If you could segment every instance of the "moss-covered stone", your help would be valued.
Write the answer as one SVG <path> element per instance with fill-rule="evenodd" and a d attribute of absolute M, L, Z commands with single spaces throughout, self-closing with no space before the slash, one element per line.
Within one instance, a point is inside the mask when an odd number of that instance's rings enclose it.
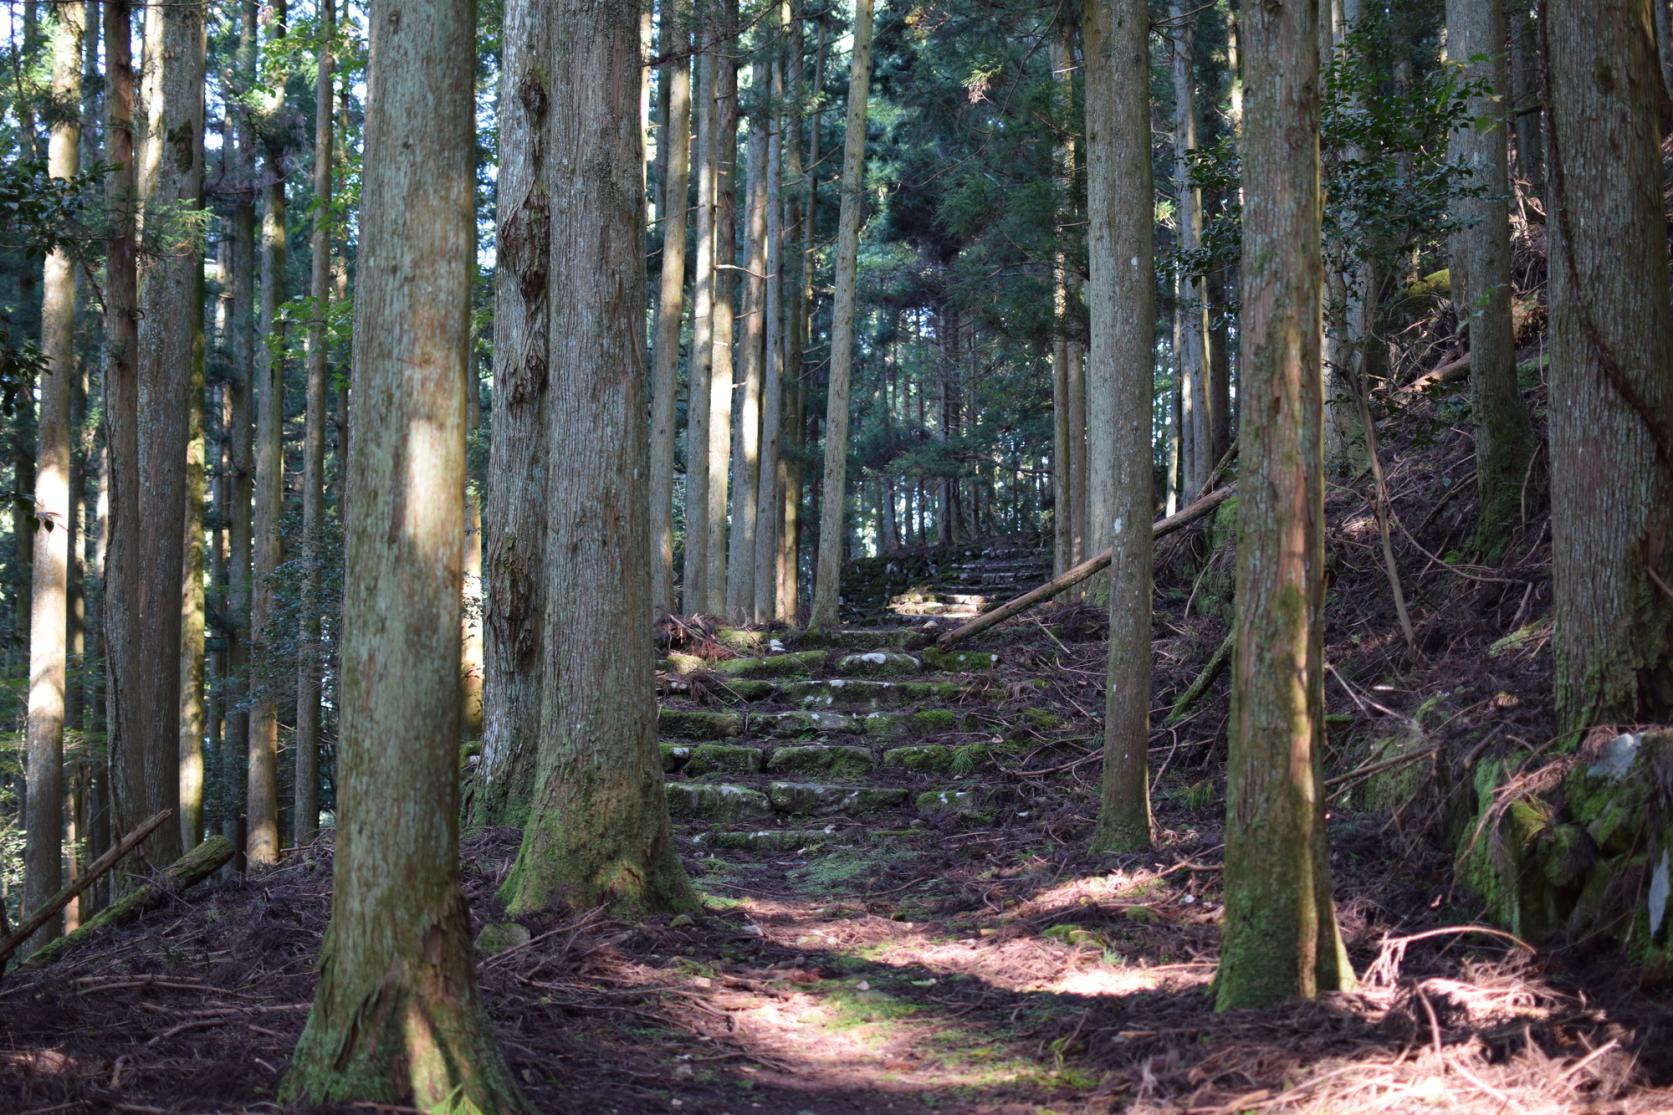
<path fill-rule="evenodd" d="M 811 708 L 838 708 L 876 710 L 907 707 L 917 704 L 960 701 L 970 695 L 970 690 L 963 685 L 947 682 L 912 682 L 875 679 L 834 678 L 825 680 L 791 683 L 782 688 L 783 699 Z"/>
<path fill-rule="evenodd" d="M 894 677 L 915 675 L 922 671 L 923 666 L 919 659 L 900 651 L 874 649 L 845 655 L 838 659 L 835 665 L 836 672 L 845 677 Z"/>
<path fill-rule="evenodd" d="M 910 649 L 929 641 L 930 635 L 909 628 L 868 629 L 854 628 L 801 633 L 793 637 L 797 646 L 814 647 L 827 647 L 837 650 L 864 650 L 881 648 Z"/>
<path fill-rule="evenodd" d="M 877 764 L 870 750 L 862 747 L 819 744 L 776 748 L 766 764 L 766 771 L 777 774 L 823 774 L 839 778 L 859 778 L 872 774 Z"/>
<path fill-rule="evenodd" d="M 805 676 L 824 665 L 825 652 L 815 650 L 754 657 L 742 657 L 716 663 L 713 668 L 716 673 L 733 678 L 753 678 Z"/>
<path fill-rule="evenodd" d="M 716 641 L 734 651 L 745 654 L 752 654 L 770 648 L 772 637 L 768 632 L 736 628 L 724 627 L 717 630 L 715 637 Z"/>
<path fill-rule="evenodd" d="M 916 811 L 927 816 L 951 814 L 974 819 L 986 820 L 993 818 L 993 810 L 983 794 L 977 791 L 954 789 L 942 789 L 929 791 L 919 794 L 915 802 Z"/>
<path fill-rule="evenodd" d="M 659 668 L 667 672 L 683 675 L 707 668 L 707 662 L 699 656 L 680 652 L 673 652 L 661 661 Z"/>
<path fill-rule="evenodd" d="M 990 669 L 998 664 L 998 655 L 990 652 L 974 651 L 945 651 L 927 646 L 922 652 L 924 664 L 930 668 L 944 672 L 966 672 Z"/>
<path fill-rule="evenodd" d="M 852 815 L 862 815 L 903 804 L 908 797 L 905 789 L 878 787 L 862 787 L 817 783 L 774 782 L 768 787 L 768 796 L 774 808 L 781 812 L 793 814 L 818 814 L 841 813 Z"/>
<path fill-rule="evenodd" d="M 690 745 L 666 742 L 659 742 L 659 748 L 661 752 L 663 771 L 667 773 L 672 773 L 684 766 L 691 756 L 692 749 Z"/>
<path fill-rule="evenodd" d="M 671 816 L 726 821 L 770 818 L 773 813 L 772 804 L 767 795 L 757 790 L 733 784 L 691 781 L 675 781 L 667 784 L 666 789 L 669 808 Z"/>
<path fill-rule="evenodd" d="M 762 751 L 752 746 L 715 743 L 706 743 L 694 747 L 684 770 L 689 775 L 697 776 L 715 774 L 737 775 L 758 773 L 762 767 Z"/>
<path fill-rule="evenodd" d="M 820 829 L 781 829 L 711 832 L 700 838 L 701 843 L 720 849 L 735 849 L 781 852 L 818 848 L 834 839 L 834 828 Z"/>
<path fill-rule="evenodd" d="M 887 739 L 909 739 L 974 729 L 980 723 L 975 714 L 946 708 L 930 708 L 908 713 L 875 711 L 862 719 L 863 730 L 867 735 Z"/>
<path fill-rule="evenodd" d="M 1365 760 L 1367 764 L 1394 764 L 1376 772 L 1366 780 L 1363 791 L 1363 805 L 1370 812 L 1389 813 L 1402 807 L 1433 781 L 1435 762 L 1434 755 L 1420 756 L 1430 745 L 1427 739 L 1414 724 L 1404 731 L 1372 741 Z"/>
<path fill-rule="evenodd" d="M 658 734 L 678 739 L 707 740 L 730 738 L 741 735 L 743 722 L 739 713 L 703 710 L 683 710 L 660 708 L 658 715 Z"/>
<path fill-rule="evenodd" d="M 531 930 L 517 922 L 487 924 L 478 934 L 475 942 L 477 953 L 484 958 L 491 957 L 528 943 L 532 939 Z"/>
<path fill-rule="evenodd" d="M 954 748 L 940 745 L 915 745 L 890 749 L 882 753 L 883 766 L 896 768 L 912 773 L 932 773 L 949 771 L 953 764 Z"/>
<path fill-rule="evenodd" d="M 752 733 L 773 738 L 797 737 L 818 734 L 839 734 L 860 732 L 860 722 L 847 714 L 823 710 L 797 710 L 788 712 L 751 715 L 750 722 Z"/>

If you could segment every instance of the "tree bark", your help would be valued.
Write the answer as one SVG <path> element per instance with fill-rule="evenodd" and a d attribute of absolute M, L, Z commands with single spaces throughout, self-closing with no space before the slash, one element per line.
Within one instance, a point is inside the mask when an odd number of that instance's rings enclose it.
<path fill-rule="evenodd" d="M 1212 452 L 1212 402 L 1209 389 L 1207 296 L 1202 276 L 1187 274 L 1181 276 L 1179 298 L 1176 310 L 1180 342 L 1177 354 L 1183 405 L 1180 418 L 1185 428 L 1184 444 L 1187 449 L 1182 468 L 1183 504 L 1199 496 L 1218 458 Z M 1199 249 L 1202 237 L 1202 199 L 1200 190 L 1190 183 L 1188 154 L 1196 147 L 1197 124 L 1192 63 L 1194 37 L 1191 26 L 1196 11 L 1181 0 L 1171 0 L 1171 11 L 1177 35 L 1172 44 L 1172 75 L 1175 100 L 1174 117 L 1174 177 L 1180 250 L 1189 253 Z"/>
<path fill-rule="evenodd" d="M 258 670 L 268 666 L 273 654 L 270 644 L 274 596 L 273 578 L 284 557 L 280 528 L 284 495 L 284 321 L 279 310 L 285 298 L 286 252 L 285 177 L 283 140 L 270 136 L 265 143 L 266 165 L 265 203 L 261 229 L 261 315 L 256 365 L 258 377 L 255 457 L 252 589 L 250 620 L 252 660 Z M 269 683 L 252 687 L 249 715 L 246 852 L 249 863 L 260 865 L 277 863 L 280 847 L 278 800 L 278 724 L 276 696 Z M 286 0 L 274 0 L 270 8 L 270 43 L 281 50 L 287 33 Z M 283 77 L 262 110 L 270 119 L 284 110 Z"/>
<path fill-rule="evenodd" d="M 770 65 L 770 103 L 763 117 L 770 129 L 766 175 L 767 213 L 765 370 L 762 396 L 761 437 L 755 511 L 754 552 L 743 559 L 753 563 L 751 621 L 763 624 L 777 619 L 777 530 L 782 517 L 779 506 L 783 491 L 779 481 L 785 382 L 789 345 L 797 333 L 789 324 L 795 302 L 787 263 L 786 240 L 794 238 L 797 221 L 795 196 L 784 189 L 783 170 L 786 140 L 794 117 L 785 105 L 785 64 L 780 52 L 775 50 Z M 780 37 L 791 20 L 789 0 L 778 0 L 775 20 Z M 788 142 L 794 149 L 797 140 L 789 135 Z"/>
<path fill-rule="evenodd" d="M 1255 5 L 1242 8 L 1247 77 L 1244 129 L 1241 353 L 1242 361 L 1241 460 L 1233 687 L 1227 797 L 1226 905 L 1217 988 L 1217 1009 L 1252 1007 L 1352 986 L 1353 977 L 1335 924 L 1322 788 L 1324 576 L 1319 186 L 1319 61 L 1316 5 Z"/>
<path fill-rule="evenodd" d="M 685 543 L 682 567 L 681 608 L 686 614 L 699 612 L 707 605 L 709 471 L 708 462 L 715 264 L 715 52 L 717 48 L 709 43 L 719 35 L 709 19 L 702 21 L 697 32 L 697 115 L 695 142 L 698 181 L 692 341 L 687 378 L 687 419 L 684 505 L 685 511 Z"/>
<path fill-rule="evenodd" d="M 683 56 L 666 64 L 662 82 L 667 91 L 667 108 L 658 145 L 659 159 L 666 169 L 662 196 L 663 247 L 653 355 L 650 458 L 651 462 L 652 608 L 658 615 L 675 609 L 673 503 L 677 377 L 680 358 L 686 264 L 686 223 L 688 204 L 690 159 L 691 65 Z M 683 50 L 690 39 L 688 2 L 682 1 L 662 7 L 662 33 L 665 51 L 675 47 Z"/>
<path fill-rule="evenodd" d="M 1562 729 L 1573 732 L 1597 723 L 1653 722 L 1673 711 L 1673 511 L 1673 322 L 1669 314 L 1658 117 L 1662 94 L 1649 0 L 1623 4 L 1588 1 L 1542 6 L 1550 229 L 1551 374 L 1550 441 L 1557 709 Z"/>
<path fill-rule="evenodd" d="M 1542 135 L 1543 110 L 1540 98 L 1539 53 L 1536 30 L 1527 0 L 1511 0 L 1507 15 L 1508 21 L 1513 98 L 1510 108 L 1515 123 L 1516 167 L 1519 189 L 1536 197 L 1544 197 L 1544 147 Z"/>
<path fill-rule="evenodd" d="M 1068 290 L 1067 231 L 1074 193 L 1073 102 L 1073 24 L 1065 18 L 1051 46 L 1051 64 L 1056 93 L 1063 99 L 1058 114 L 1061 129 L 1055 149 L 1058 197 L 1053 212 L 1053 232 L 1056 243 L 1052 264 L 1053 294 L 1053 437 L 1052 476 L 1054 573 L 1060 574 L 1076 563 L 1074 557 L 1073 471 L 1076 455 L 1071 447 L 1076 434 L 1071 416 L 1069 348 L 1072 321 Z"/>
<path fill-rule="evenodd" d="M 1089 426 L 1094 526 L 1112 550 L 1108 586 L 1110 618 L 1101 809 L 1092 847 L 1103 852 L 1147 848 L 1152 838 L 1147 765 L 1152 590 L 1152 511 L 1154 504 L 1151 445 L 1154 330 L 1153 222 L 1147 13 L 1140 0 L 1087 0 L 1084 8 L 1091 278 L 1090 287 Z"/>
<path fill-rule="evenodd" d="M 328 385 L 327 321 L 331 296 L 331 250 L 333 170 L 333 46 L 336 0 L 319 0 L 321 48 L 318 58 L 313 176 L 314 220 L 310 245 L 310 298 L 313 313 L 308 332 L 302 491 L 303 527 L 297 665 L 295 756 L 292 821 L 293 844 L 307 844 L 317 835 L 322 663 L 321 632 L 321 533 L 325 525 L 324 472 Z"/>
<path fill-rule="evenodd" d="M 30 797 L 25 826 L 23 907 L 38 908 L 59 889 L 62 879 L 63 771 L 69 612 L 69 555 L 72 533 L 70 408 L 78 373 L 75 346 L 76 294 L 72 260 L 63 248 L 49 253 L 44 264 L 41 332 L 48 373 L 41 379 L 35 489 L 26 748 L 26 774 Z M 56 6 L 52 51 L 52 95 L 57 104 L 79 106 L 82 38 L 86 20 L 84 4 L 76 0 Z M 49 143 L 48 172 L 54 179 L 70 179 L 78 172 L 80 122 L 74 115 L 54 119 Z M 59 935 L 56 918 L 32 938 L 31 948 Z"/>
<path fill-rule="evenodd" d="M 712 333 L 708 399 L 707 494 L 703 611 L 716 616 L 728 613 L 727 589 L 729 464 L 733 421 L 735 313 L 737 130 L 740 122 L 736 57 L 739 20 L 739 0 L 721 0 L 720 42 L 714 50 L 714 128 L 711 135 L 714 180 Z"/>
<path fill-rule="evenodd" d="M 545 415 L 548 397 L 551 201 L 546 182 L 546 123 L 553 91 L 544 53 L 552 31 L 546 5 L 535 0 L 518 0 L 505 6 L 498 210 L 494 368 L 486 528 L 488 593 L 485 617 L 485 698 L 482 759 L 471 789 L 470 824 L 521 824 L 527 814 L 538 748 L 543 687 L 542 635 L 547 595 L 544 573 L 547 517 Z"/>
<path fill-rule="evenodd" d="M 284 1103 L 368 1102 L 496 1113 L 527 1110 L 488 1030 L 473 971 L 469 916 L 458 878 L 458 671 L 471 283 L 475 268 L 473 101 L 474 54 L 458 49 L 476 34 L 472 0 L 373 9 L 371 52 L 354 344 L 353 519 L 348 520 L 340 695 L 341 737 L 332 910 L 313 1007 L 280 1093 Z M 623 88 L 634 97 L 639 70 L 635 22 L 624 52 Z M 621 197 L 638 209 L 637 166 Z"/>
<path fill-rule="evenodd" d="M 858 244 L 864 204 L 865 139 L 873 25 L 873 0 L 855 0 L 855 13 L 834 281 L 834 304 L 824 454 L 820 532 L 811 629 L 823 629 L 837 625 L 843 548 L 843 512 L 845 507 L 850 385 L 853 361 Z"/>
<path fill-rule="evenodd" d="M 755 538 L 760 471 L 763 382 L 769 357 L 767 342 L 767 288 L 776 278 L 768 268 L 768 159 L 769 105 L 758 95 L 769 87 L 769 64 L 763 55 L 753 65 L 753 84 L 758 93 L 757 107 L 750 117 L 746 159 L 748 183 L 742 279 L 743 322 L 739 348 L 741 381 L 737 424 L 732 445 L 732 466 L 735 477 L 727 569 L 726 615 L 734 621 L 749 622 L 753 617 Z"/>
<path fill-rule="evenodd" d="M 647 511 L 643 317 L 640 292 L 644 289 L 643 210 L 632 187 L 640 172 L 640 137 L 635 121 L 637 5 L 633 0 L 562 0 L 553 6 L 552 71 L 560 75 L 547 125 L 547 186 L 552 200 L 551 279 L 568 303 L 551 314 L 552 377 L 544 438 L 565 451 L 550 456 L 546 476 L 549 505 L 545 576 L 550 598 L 542 634 L 546 687 L 534 800 L 517 861 L 500 894 L 513 915 L 545 910 L 560 900 L 579 909 L 603 903 L 626 913 L 690 908 L 696 903 L 675 849 L 665 801 L 656 732 Z"/>

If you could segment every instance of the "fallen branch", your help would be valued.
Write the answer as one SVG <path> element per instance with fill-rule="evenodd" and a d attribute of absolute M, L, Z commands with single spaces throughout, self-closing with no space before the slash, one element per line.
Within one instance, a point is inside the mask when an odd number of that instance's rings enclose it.
<path fill-rule="evenodd" d="M 1044 584 L 940 636 L 936 641 L 937 648 L 946 649 L 955 643 L 1019 614 L 1085 580 L 1107 567 L 1111 561 L 1114 549 L 1108 549 L 1075 566 Z M 1209 493 L 1175 514 L 1153 523 L 1153 538 L 1159 538 L 1178 530 L 1211 512 L 1236 492 L 1234 483 Z"/>
<path fill-rule="evenodd" d="M 163 810 L 144 822 L 101 856 L 79 877 L 60 890 L 32 914 L 24 918 L 15 932 L 0 938 L 0 971 L 3 971 L 7 959 L 12 953 L 81 893 L 110 870 L 173 814 L 171 810 Z"/>
<path fill-rule="evenodd" d="M 1205 667 L 1172 707 L 1165 722 L 1170 725 L 1177 723 L 1207 691 L 1229 663 L 1235 640 L 1235 627 L 1226 634 Z"/>
<path fill-rule="evenodd" d="M 52 962 L 65 950 L 82 941 L 100 929 L 129 921 L 160 905 L 173 895 L 211 876 L 233 858 L 233 846 L 225 837 L 213 836 L 187 853 L 155 878 L 144 883 L 115 902 L 75 931 L 48 944 L 30 956 L 24 963 L 24 967 L 39 967 Z"/>

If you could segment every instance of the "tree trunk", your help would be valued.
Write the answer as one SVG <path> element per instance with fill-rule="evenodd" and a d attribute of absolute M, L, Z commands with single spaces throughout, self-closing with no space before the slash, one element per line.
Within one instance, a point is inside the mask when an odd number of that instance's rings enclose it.
<path fill-rule="evenodd" d="M 1673 709 L 1673 462 L 1673 328 L 1669 313 L 1658 121 L 1661 93 L 1648 0 L 1622 4 L 1589 0 L 1542 7 L 1540 22 L 1546 59 L 1547 148 L 1550 222 L 1551 386 L 1550 427 L 1554 610 L 1556 629 L 1556 701 L 1562 729 L 1574 732 L 1596 723 L 1658 722 Z"/>
<path fill-rule="evenodd" d="M 279 310 L 285 298 L 286 250 L 285 177 L 283 139 L 269 137 L 266 143 L 266 181 L 261 233 L 261 312 L 257 362 L 258 377 L 255 458 L 252 593 L 250 618 L 252 659 L 258 670 L 268 666 L 273 655 L 270 644 L 274 597 L 273 578 L 284 557 L 280 529 L 284 497 L 284 322 Z M 278 803 L 278 724 L 276 695 L 268 683 L 253 687 L 249 715 L 246 852 L 249 863 L 261 865 L 277 863 L 280 847 Z M 282 51 L 287 33 L 286 0 L 274 0 L 269 9 L 270 47 Z M 284 110 L 282 74 L 262 111 L 271 119 Z"/>
<path fill-rule="evenodd" d="M 318 796 L 321 701 L 321 534 L 325 521 L 324 486 L 325 430 L 328 419 L 328 360 L 326 324 L 331 295 L 331 198 L 333 186 L 333 61 L 330 44 L 334 34 L 336 0 L 321 0 L 319 8 L 322 45 L 318 58 L 313 178 L 314 218 L 310 248 L 310 297 L 313 313 L 308 335 L 302 492 L 303 515 L 302 574 L 300 586 L 294 788 L 292 818 L 294 843 L 299 846 L 311 842 L 318 830 Z"/>
<path fill-rule="evenodd" d="M 689 177 L 691 96 L 690 63 L 683 56 L 665 64 L 662 83 L 668 97 L 658 147 L 659 161 L 666 167 L 660 214 L 663 225 L 663 245 L 653 353 L 650 458 L 651 464 L 652 610 L 659 615 L 675 609 L 673 562 L 673 494 L 677 376 L 680 358 L 686 264 L 686 224 Z M 689 4 L 684 0 L 670 5 L 665 1 L 662 12 L 663 51 L 684 50 L 689 41 Z"/>
<path fill-rule="evenodd" d="M 639 174 L 640 141 L 634 118 L 636 11 L 635 0 L 564 0 L 556 4 L 553 72 L 562 76 L 548 120 L 547 184 L 554 218 L 550 264 L 553 287 L 566 293 L 566 305 L 551 314 L 553 361 L 545 439 L 565 451 L 550 455 L 546 477 L 551 507 L 545 576 L 551 597 L 542 634 L 546 685 L 535 795 L 517 862 L 500 893 L 514 916 L 546 910 L 558 899 L 578 909 L 603 904 L 624 912 L 647 912 L 696 906 L 671 836 L 656 735 L 647 514 L 643 320 L 639 292 L 644 289 L 643 211 L 631 186 Z"/>
<path fill-rule="evenodd" d="M 469 915 L 458 879 L 458 668 L 471 280 L 475 270 L 473 207 L 473 54 L 458 48 L 476 34 L 471 0 L 373 10 L 364 178 L 354 344 L 353 518 L 347 522 L 340 695 L 341 736 L 332 910 L 313 1007 L 280 1093 L 285 1103 L 367 1102 L 495 1113 L 525 1110 L 482 1013 L 472 963 Z M 633 97 L 638 71 L 635 27 L 630 24 L 623 86 Z M 622 196 L 637 207 L 639 194 L 628 181 Z"/>
<path fill-rule="evenodd" d="M 687 379 L 687 412 L 685 490 L 685 543 L 682 576 L 681 609 L 688 614 L 701 611 L 707 603 L 709 469 L 708 462 L 715 264 L 715 47 L 708 44 L 719 34 L 707 19 L 698 27 L 697 84 L 697 117 L 695 140 L 698 184 L 692 340 Z"/>
<path fill-rule="evenodd" d="M 810 625 L 814 629 L 832 628 L 838 621 L 848 442 L 850 381 L 853 361 L 858 243 L 864 203 L 865 138 L 873 23 L 872 0 L 855 0 L 855 17 L 841 186 L 841 204 L 836 249 L 831 349 L 822 486 L 823 497 L 814 601 Z"/>
<path fill-rule="evenodd" d="M 1060 574 L 1074 564 L 1073 474 L 1075 454 L 1071 447 L 1076 434 L 1070 412 L 1069 341 L 1072 321 L 1068 290 L 1067 230 L 1074 197 L 1073 110 L 1073 24 L 1065 18 L 1051 46 L 1051 64 L 1056 91 L 1064 101 L 1058 115 L 1061 130 L 1056 149 L 1058 199 L 1053 212 L 1053 232 L 1056 243 L 1053 259 L 1053 434 L 1052 479 L 1054 574 Z"/>
<path fill-rule="evenodd" d="M 543 689 L 541 644 L 547 593 L 544 572 L 547 518 L 545 416 L 548 392 L 551 207 L 546 184 L 546 124 L 552 92 L 544 53 L 552 31 L 546 5 L 535 0 L 517 0 L 505 9 L 498 209 L 494 364 L 487 514 L 487 605 L 485 615 L 485 703 L 482 759 L 471 789 L 469 821 L 473 825 L 520 825 L 527 814 L 538 748 Z"/>
<path fill-rule="evenodd" d="M 1498 557 L 1521 517 L 1523 485 L 1536 439 L 1518 387 L 1513 323 L 1507 141 L 1509 120 L 1503 98 L 1510 93 L 1503 0 L 1447 0 L 1447 59 L 1461 66 L 1465 80 L 1483 83 L 1485 91 L 1471 98 L 1471 120 L 1450 136 L 1450 158 L 1471 168 L 1471 184 L 1484 191 L 1480 196 L 1460 198 L 1455 205 L 1462 229 L 1454 235 L 1452 247 L 1452 294 L 1460 318 L 1468 321 L 1471 401 L 1475 430 L 1478 512 L 1472 548 L 1490 559 Z"/>
<path fill-rule="evenodd" d="M 742 280 L 744 317 L 740 343 L 741 379 L 737 426 L 733 442 L 732 472 L 736 476 L 728 554 L 726 615 L 734 621 L 749 622 L 753 617 L 755 538 L 760 469 L 763 381 L 770 356 L 767 347 L 767 287 L 776 280 L 767 267 L 768 208 L 771 202 L 768 187 L 768 106 L 763 98 L 751 118 L 746 156 L 748 183 Z M 765 92 L 769 84 L 768 63 L 764 56 L 753 63 L 754 89 Z"/>
<path fill-rule="evenodd" d="M 1320 365 L 1319 70 L 1315 5 L 1244 6 L 1247 86 L 1244 129 L 1241 352 L 1243 392 L 1233 691 L 1227 797 L 1226 902 L 1216 1008 L 1253 1007 L 1351 986 L 1353 980 L 1335 923 L 1322 791 L 1324 546 L 1323 542 L 1322 379 Z"/>
<path fill-rule="evenodd" d="M 227 697 L 229 713 L 224 745 L 222 833 L 237 845 L 243 842 L 238 823 L 245 807 L 250 729 L 251 574 L 253 553 L 252 507 L 254 487 L 253 398 L 258 341 L 256 331 L 256 228 L 255 209 L 257 136 L 249 106 L 242 104 L 236 111 L 236 151 L 235 178 L 239 187 L 233 212 L 232 289 L 232 368 L 228 379 L 230 430 L 229 451 L 232 473 L 228 487 L 229 591 L 228 669 L 231 683 Z M 258 45 L 256 0 L 245 0 L 240 6 L 240 35 L 236 69 L 240 86 L 245 91 L 255 88 Z"/>
<path fill-rule="evenodd" d="M 785 103 L 785 66 L 783 57 L 775 51 L 770 68 L 769 92 L 771 96 L 766 189 L 768 200 L 766 272 L 766 366 L 762 398 L 761 445 L 758 471 L 753 554 L 745 558 L 753 563 L 752 621 L 761 625 L 777 618 L 777 580 L 775 566 L 783 489 L 779 482 L 785 383 L 789 345 L 800 341 L 790 320 L 796 312 L 791 269 L 787 268 L 786 238 L 794 238 L 798 220 L 796 196 L 783 188 L 783 163 L 787 141 L 793 151 L 798 145 L 792 130 L 795 117 Z M 778 0 L 775 20 L 780 37 L 791 21 L 789 0 Z"/>
<path fill-rule="evenodd" d="M 737 134 L 739 119 L 736 43 L 739 27 L 739 0 L 721 0 L 721 42 L 714 54 L 714 128 L 712 133 L 714 186 L 714 234 L 712 323 L 708 426 L 706 536 L 703 611 L 716 616 L 728 614 L 727 588 L 729 464 L 733 415 L 736 264 Z"/>
<path fill-rule="evenodd" d="M 1217 460 L 1212 451 L 1212 407 L 1208 377 L 1208 323 L 1205 284 L 1202 276 L 1182 274 L 1177 309 L 1179 345 L 1177 354 L 1183 407 L 1181 413 L 1186 451 L 1182 471 L 1182 505 L 1200 495 Z M 1172 17 L 1177 26 L 1177 37 L 1172 44 L 1172 74 L 1175 99 L 1174 120 L 1174 184 L 1176 193 L 1179 248 L 1189 254 L 1199 249 L 1202 237 L 1202 200 L 1200 190 L 1190 183 L 1188 153 L 1196 147 L 1196 112 L 1192 63 L 1194 38 L 1190 24 L 1196 13 L 1183 0 L 1171 0 Z"/>
<path fill-rule="evenodd" d="M 1092 847 L 1102 852 L 1147 848 L 1152 838 L 1147 765 L 1152 589 L 1152 509 L 1154 505 L 1151 446 L 1154 331 L 1153 223 L 1147 14 L 1139 0 L 1085 0 L 1084 21 L 1087 67 L 1086 91 L 1091 339 L 1087 372 L 1094 525 L 1113 549 L 1108 580 L 1110 623 L 1101 809 Z"/>
<path fill-rule="evenodd" d="M 30 797 L 26 819 L 23 909 L 36 909 L 58 891 L 62 881 L 63 770 L 66 702 L 69 553 L 72 534 L 70 405 L 78 376 L 75 343 L 76 298 L 73 263 L 62 248 L 47 255 L 44 266 L 41 332 L 48 373 L 41 379 L 34 510 L 28 701 L 26 729 L 26 774 Z M 84 4 L 74 0 L 54 8 L 56 27 L 52 39 L 52 96 L 58 104 L 79 106 L 82 38 L 86 20 Z M 53 120 L 47 168 L 53 179 L 70 179 L 78 173 L 80 121 L 73 115 Z M 45 943 L 59 935 L 56 917 L 33 936 L 30 947 Z"/>
<path fill-rule="evenodd" d="M 1516 170 L 1519 188 L 1524 192 L 1540 198 L 1545 196 L 1542 124 L 1543 112 L 1540 99 L 1539 54 L 1536 30 L 1527 0 L 1511 0 L 1508 12 L 1511 76 L 1513 95 L 1511 110 L 1515 126 L 1516 152 Z"/>

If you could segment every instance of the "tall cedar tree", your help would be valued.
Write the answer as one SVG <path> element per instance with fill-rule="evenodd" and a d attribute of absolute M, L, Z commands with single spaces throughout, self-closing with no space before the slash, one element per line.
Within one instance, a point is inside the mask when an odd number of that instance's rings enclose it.
<path fill-rule="evenodd" d="M 469 915 L 458 877 L 458 688 L 470 299 L 474 263 L 473 178 L 474 56 L 457 48 L 476 34 L 473 0 L 438 0 L 432 3 L 372 8 L 359 275 L 355 303 L 351 456 L 355 512 L 347 524 L 338 775 L 339 809 L 331 922 L 323 943 L 315 1001 L 281 1094 L 288 1101 L 315 1103 L 358 1101 L 494 1114 L 525 1109 L 481 1011 L 473 966 Z"/>
<path fill-rule="evenodd" d="M 579 908 L 607 904 L 626 913 L 689 908 L 696 904 L 671 835 L 657 742 L 650 590 L 644 328 L 641 300 L 645 282 L 637 4 L 632 0 L 565 0 L 551 4 L 550 73 L 560 75 L 544 123 L 544 192 L 551 201 L 549 281 L 564 297 L 535 328 L 550 330 L 551 356 L 543 437 L 550 448 L 545 476 L 548 505 L 544 568 L 547 601 L 540 641 L 544 682 L 535 788 L 518 858 L 501 892 L 511 913 L 532 913 L 562 902 Z"/>
<path fill-rule="evenodd" d="M 1287 3 L 1244 7 L 1245 79 L 1241 333 L 1243 361 L 1232 699 L 1227 795 L 1226 904 L 1216 988 L 1218 1009 L 1253 1007 L 1348 987 L 1354 980 L 1336 927 L 1326 835 L 1322 771 L 1324 574 L 1319 171 L 1319 63 L 1316 4 Z"/>
<path fill-rule="evenodd" d="M 1663 720 L 1673 708 L 1673 324 L 1669 313 L 1658 114 L 1661 94 L 1648 0 L 1577 0 L 1541 7 L 1547 80 L 1547 173 L 1550 207 L 1551 399 L 1550 438 L 1557 708 L 1565 730 L 1602 721 L 1629 722 Z"/>
<path fill-rule="evenodd" d="M 651 473 L 652 606 L 658 614 L 674 611 L 674 571 L 673 493 L 677 378 L 685 300 L 687 206 L 690 172 L 691 68 L 682 51 L 689 40 L 689 2 L 665 2 L 662 9 L 664 51 L 677 46 L 680 55 L 665 64 L 662 82 L 668 93 L 659 151 L 665 170 L 661 210 L 663 241 L 652 360 Z"/>

